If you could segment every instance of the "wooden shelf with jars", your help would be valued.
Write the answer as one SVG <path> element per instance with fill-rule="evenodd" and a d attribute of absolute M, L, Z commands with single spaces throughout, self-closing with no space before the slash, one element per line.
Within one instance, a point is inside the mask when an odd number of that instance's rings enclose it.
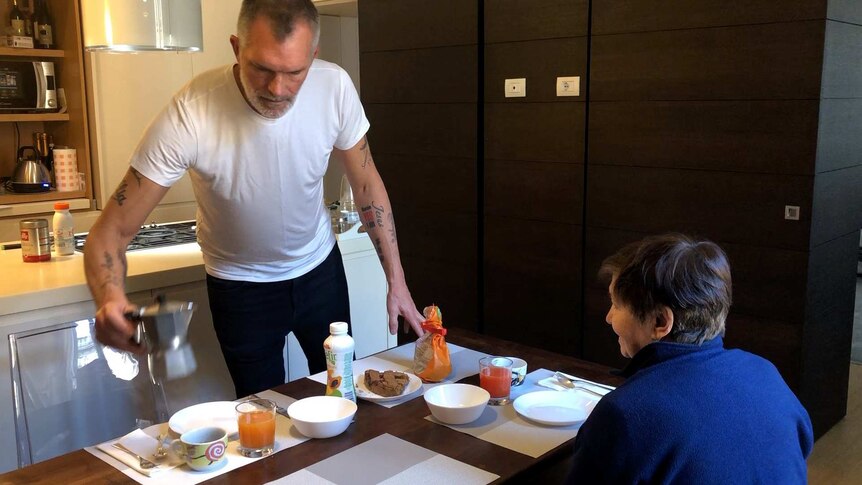
<path fill-rule="evenodd" d="M 0 197 L 0 204 L 26 203 L 75 198 L 93 199 L 93 169 L 91 164 L 84 63 L 84 57 L 79 0 L 45 0 L 53 22 L 54 49 L 25 49 L 0 47 L 0 60 L 10 57 L 49 60 L 55 63 L 56 87 L 65 89 L 66 113 L 22 114 L 0 114 L 0 148 L 0 177 L 8 177 L 12 175 L 16 161 L 12 150 L 5 147 L 14 147 L 16 142 L 21 146 L 31 144 L 26 132 L 42 131 L 52 134 L 55 146 L 63 146 L 76 149 L 78 171 L 85 174 L 86 190 L 71 192 L 50 192 L 19 194 L 6 193 Z M 10 9 L 10 0 L 0 0 L 0 21 L 4 26 L 7 22 Z"/>

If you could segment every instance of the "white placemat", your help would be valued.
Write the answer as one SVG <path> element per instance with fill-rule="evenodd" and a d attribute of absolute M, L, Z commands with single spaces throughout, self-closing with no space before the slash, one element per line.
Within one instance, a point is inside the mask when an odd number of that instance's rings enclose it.
<path fill-rule="evenodd" d="M 423 383 L 422 390 L 398 400 L 374 403 L 389 408 L 402 404 L 423 395 L 426 390 L 441 384 L 456 382 L 464 378 L 478 373 L 478 361 L 487 354 L 446 342 L 450 355 L 450 360 L 453 369 L 449 376 L 440 383 Z M 367 369 L 384 370 L 394 370 L 404 372 L 412 372 L 415 347 L 415 341 L 353 362 L 353 368 L 354 376 L 361 378 Z M 324 371 L 307 377 L 310 379 L 325 385 L 326 381 L 326 372 Z"/>
<path fill-rule="evenodd" d="M 436 485 L 450 483 L 469 485 L 483 485 L 496 480 L 499 476 L 437 453 L 389 434 L 383 434 L 308 467 L 269 483 L 277 485 L 336 484 L 362 485 L 367 484 L 408 485 Z"/>
<path fill-rule="evenodd" d="M 174 468 L 164 469 L 146 476 L 136 471 L 134 467 L 126 463 L 121 451 L 112 449 L 112 444 L 120 439 L 115 439 L 92 447 L 86 447 L 85 450 L 117 469 L 138 483 L 150 485 L 196 484 L 245 465 L 260 459 L 244 457 L 237 451 L 238 441 L 229 442 L 225 457 L 226 463 L 215 470 L 199 472 L 191 470 L 185 465 Z M 309 439 L 299 433 L 292 424 L 290 419 L 277 414 L 276 421 L 276 440 L 275 453 L 299 444 Z M 295 399 L 270 390 L 257 393 L 259 397 L 269 399 L 286 409 Z M 167 422 L 144 429 L 144 432 L 155 438 L 160 433 L 167 432 Z"/>
<path fill-rule="evenodd" d="M 548 426 L 537 424 L 518 415 L 512 404 L 501 406 L 487 406 L 478 420 L 464 425 L 451 425 L 440 422 L 429 415 L 425 419 L 526 455 L 537 458 L 578 435 L 579 425 L 565 426 Z M 537 383 L 553 374 L 553 372 L 545 369 L 539 369 L 528 373 L 522 385 L 513 387 L 510 396 L 513 402 L 519 396 L 531 392 L 546 390 Z"/>

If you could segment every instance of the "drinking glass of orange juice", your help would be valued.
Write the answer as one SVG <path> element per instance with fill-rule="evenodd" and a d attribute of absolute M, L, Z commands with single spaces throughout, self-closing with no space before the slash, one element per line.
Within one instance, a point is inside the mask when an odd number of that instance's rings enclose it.
<path fill-rule="evenodd" d="M 273 452 L 275 439 L 275 425 L 276 403 L 266 399 L 251 399 L 239 403 L 235 408 L 237 416 L 240 443 L 238 450 L 244 457 L 260 457 L 269 455 Z"/>
<path fill-rule="evenodd" d="M 504 357 L 485 357 L 479 360 L 480 368 L 480 386 L 490 393 L 489 405 L 501 405 L 510 403 L 510 393 L 512 381 L 512 360 Z"/>

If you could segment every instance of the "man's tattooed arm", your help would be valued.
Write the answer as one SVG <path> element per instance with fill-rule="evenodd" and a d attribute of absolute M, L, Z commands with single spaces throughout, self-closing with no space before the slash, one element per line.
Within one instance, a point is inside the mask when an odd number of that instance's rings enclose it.
<path fill-rule="evenodd" d="M 119 206 L 123 205 L 127 198 L 126 191 L 128 187 L 128 183 L 124 180 L 120 184 L 114 193 L 113 198 Z"/>

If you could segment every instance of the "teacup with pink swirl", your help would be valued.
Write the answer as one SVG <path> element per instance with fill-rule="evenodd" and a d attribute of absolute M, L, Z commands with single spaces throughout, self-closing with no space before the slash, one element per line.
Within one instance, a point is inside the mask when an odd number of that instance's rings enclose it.
<path fill-rule="evenodd" d="M 171 444 L 172 451 L 183 459 L 192 470 L 205 471 L 221 466 L 225 459 L 228 437 L 227 433 L 224 429 L 216 427 L 203 427 L 190 430 L 182 434 L 178 440 L 174 440 Z"/>

